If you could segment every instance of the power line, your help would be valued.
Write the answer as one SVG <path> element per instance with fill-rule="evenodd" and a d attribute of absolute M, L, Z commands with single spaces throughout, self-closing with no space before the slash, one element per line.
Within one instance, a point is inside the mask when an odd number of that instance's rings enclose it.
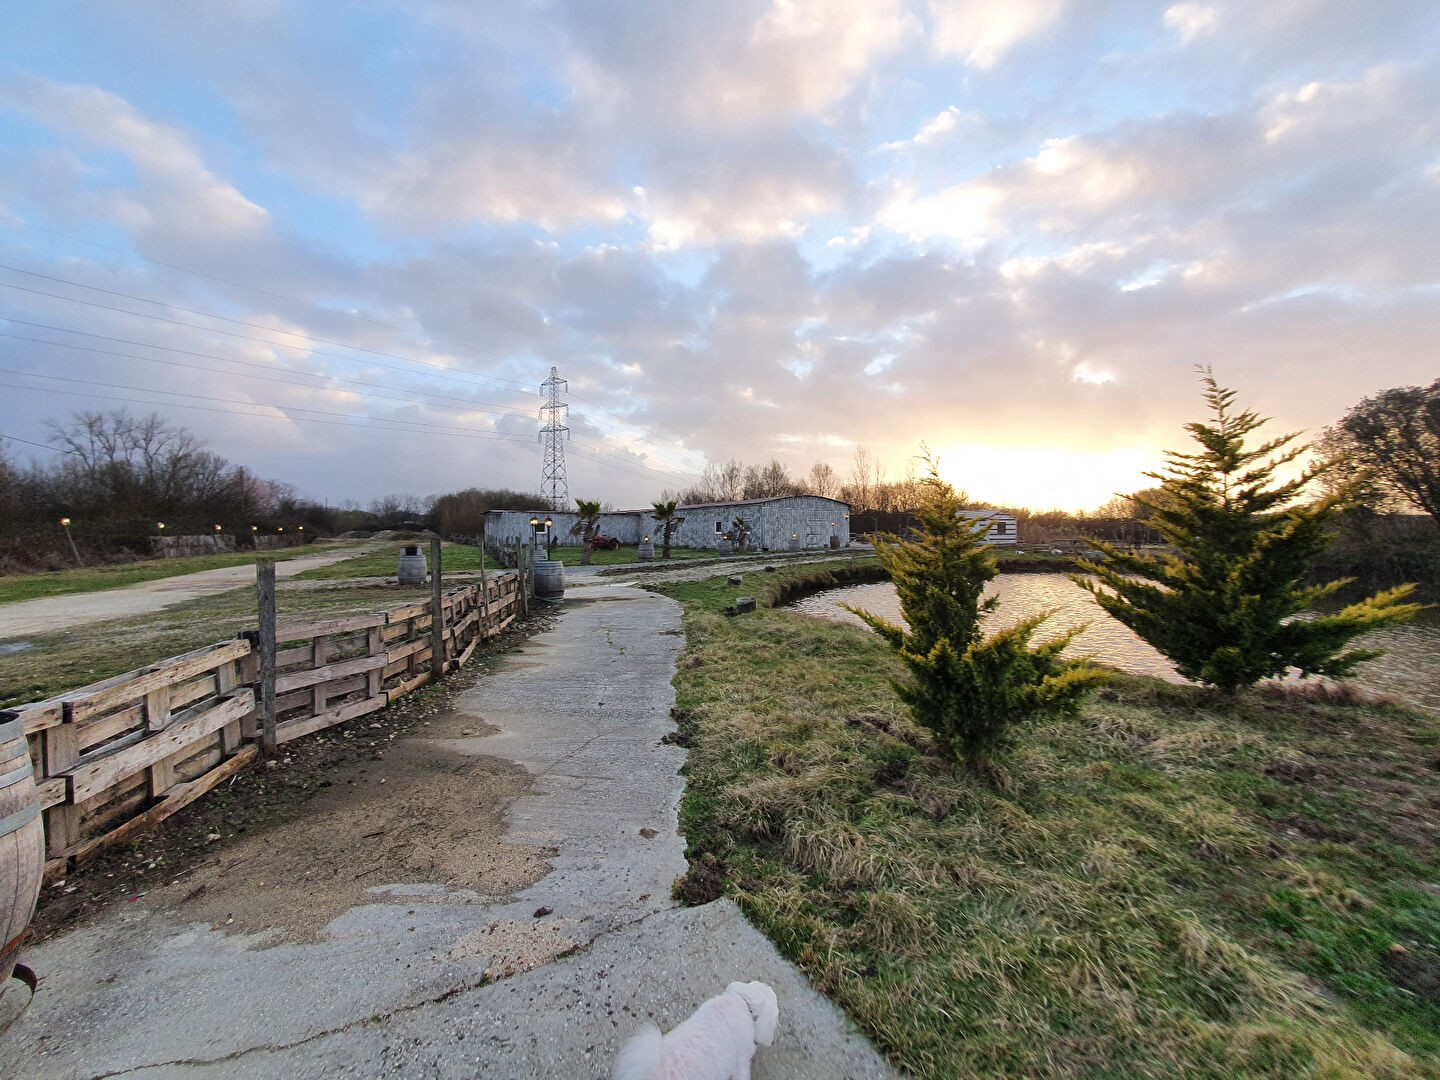
<path fill-rule="evenodd" d="M 132 250 L 125 250 L 78 237 L 50 228 L 0 213 L 1 220 L 119 255 L 128 259 L 138 260 L 265 296 L 313 309 L 332 316 L 337 315 L 403 334 L 413 334 L 413 331 L 364 316 L 355 312 L 339 311 L 313 302 L 263 289 L 249 284 L 234 281 L 191 268 L 144 256 Z M 469 346 L 459 346 L 441 339 L 429 338 L 437 344 L 450 345 L 498 356 L 503 355 L 496 350 L 475 349 Z M 515 380 L 500 380 L 514 383 L 518 387 L 528 385 Z"/>
<path fill-rule="evenodd" d="M 0 337 L 109 356 L 171 366 L 187 370 L 272 382 L 315 390 L 330 389 L 336 384 L 392 390 L 409 396 L 397 397 L 381 394 L 361 393 L 356 396 L 414 403 L 416 397 L 439 400 L 423 403 L 430 407 L 470 413 L 476 409 L 505 416 L 529 416 L 528 412 L 491 403 L 459 398 L 326 374 L 281 370 L 299 377 L 326 381 L 321 383 L 305 383 L 270 375 L 228 371 L 201 365 L 98 348 L 79 344 L 0 332 Z M 173 349 L 183 354 L 270 371 L 277 370 L 266 364 L 210 354 Z M 138 347 L 167 348 L 162 346 L 142 345 Z M 456 405 L 455 401 L 463 401 L 466 405 Z M 122 339 L 111 339 L 124 343 Z"/>
<path fill-rule="evenodd" d="M 210 280 L 316 310 L 332 316 L 338 315 L 396 332 L 403 335 L 416 335 L 416 331 L 396 326 L 348 311 L 339 311 L 308 301 L 222 278 L 186 267 L 142 256 L 132 251 L 127 251 L 77 237 L 0 213 L 0 219 L 25 227 L 124 256 Z M 23 270 L 19 272 L 112 295 L 120 296 L 203 316 L 253 326 L 257 325 L 209 313 L 201 312 L 160 301 L 104 289 L 82 283 Z M 647 442 L 661 449 L 668 449 L 667 441 L 645 427 L 621 416 L 617 413 L 577 394 L 571 395 L 621 424 L 644 433 L 646 438 L 635 440 Z M 273 332 L 284 333 L 342 347 L 422 364 L 427 363 L 407 357 L 365 349 L 320 338 L 312 338 L 294 331 L 274 330 Z M 461 344 L 434 337 L 423 335 L 431 343 L 470 352 L 483 353 L 498 357 L 506 355 L 499 351 L 467 344 Z M 524 387 L 528 384 L 496 376 L 486 376 L 492 381 L 499 383 L 509 383 L 517 387 Z M 119 308 L 111 308 L 119 312 L 146 317 L 144 313 L 134 312 Z M 88 303 L 77 298 L 55 296 L 55 298 L 82 303 Z M 274 342 L 268 343 L 283 348 L 294 348 Z M 428 365 L 443 370 L 448 370 L 439 365 Z M 527 391 L 518 389 L 510 392 L 521 393 Z M 176 323 L 183 326 L 194 324 Z M 195 327 L 200 330 L 209 328 Z M 39 290 L 26 290 L 34 292 Z"/>
<path fill-rule="evenodd" d="M 0 373 L 27 378 L 174 397 L 274 410 L 287 414 L 292 411 L 311 413 L 322 416 L 346 417 L 350 414 L 295 405 L 279 405 L 267 402 L 257 402 L 132 385 L 41 374 L 0 367 Z M 403 424 L 410 430 L 431 431 L 444 434 L 452 433 L 476 437 L 502 438 L 517 441 L 528 441 L 527 437 L 498 432 L 488 433 L 420 421 L 371 416 L 365 418 L 372 423 Z M 235 415 L 257 416 L 264 413 L 243 412 Z M 34 390 L 39 388 L 23 387 Z"/>
<path fill-rule="evenodd" d="M 305 333 L 248 321 L 132 294 L 114 291 L 83 283 L 0 264 L 0 269 L 32 276 L 55 282 L 211 319 L 333 346 L 365 354 L 403 361 L 449 371 L 447 367 L 404 354 L 396 354 Z M 227 331 L 169 319 L 150 313 L 142 312 L 6 282 L 0 282 L 0 287 L 142 318 L 149 318 L 179 326 L 223 333 Z M 495 376 L 471 375 L 476 379 L 483 379 L 499 383 L 518 382 Z M 264 342 L 282 348 L 301 348 L 291 343 Z M 512 390 L 502 386 L 495 388 L 518 394 L 526 391 Z M 314 355 L 334 355 L 311 350 Z M 236 335 L 250 340 L 263 341 L 244 335 Z"/>
<path fill-rule="evenodd" d="M 406 426 L 415 423 L 406 421 L 392 421 L 366 416 L 367 423 L 344 419 L 320 419 L 315 417 L 284 414 L 245 412 L 213 406 L 191 404 L 184 402 L 158 402 L 148 399 L 87 391 L 37 387 L 1 382 L 0 387 L 41 393 L 148 405 L 163 404 L 169 407 L 229 415 L 302 423 L 363 428 L 375 423 L 385 423 L 397 425 L 387 430 L 403 432 L 409 431 L 419 435 L 435 435 L 449 438 L 498 439 L 505 441 L 528 441 L 528 437 L 514 436 L 504 433 L 491 433 Z M 606 467 L 652 481 L 656 477 L 675 479 L 676 477 L 650 470 L 641 465 L 638 469 L 619 464 L 607 464 Z M 266 407 L 260 403 L 236 402 Z M 340 416 L 345 414 L 328 413 L 323 415 Z M 317 412 L 321 411 L 304 409 L 297 411 Z"/>
<path fill-rule="evenodd" d="M 314 349 L 291 343 L 279 342 L 217 327 L 210 327 L 168 318 L 158 314 L 134 311 L 116 306 L 28 288 L 0 281 L 2 287 L 140 318 L 148 319 L 180 327 L 233 337 L 281 349 L 305 350 L 310 356 L 318 356 L 356 363 L 356 358 Z M 415 358 L 352 346 L 340 345 L 355 352 L 395 359 L 445 372 L 450 378 L 455 378 L 450 369 L 443 365 Z M 470 381 L 495 380 L 491 377 L 466 374 Z M 305 338 L 310 337 L 296 332 L 294 336 Z M 278 333 L 293 333 L 281 329 Z M 326 339 L 313 338 L 309 340 L 322 341 Z M 206 316 L 217 318 L 224 316 Z"/>
<path fill-rule="evenodd" d="M 201 357 L 233 363 L 249 365 L 254 362 L 237 360 L 232 358 L 169 346 L 135 340 L 21 319 L 10 315 L 0 314 L 0 320 L 39 329 L 43 329 L 132 346 Z M 353 363 L 366 363 L 371 366 L 394 370 L 417 377 L 421 374 L 398 366 L 371 361 L 361 361 L 356 358 L 336 356 L 340 360 Z M 464 376 L 451 374 L 442 377 L 451 381 L 462 382 L 476 381 Z M 521 410 L 503 406 L 494 406 L 498 410 L 522 414 Z M 329 356 L 333 354 L 311 352 L 311 356 Z M 294 348 L 291 346 L 279 346 L 285 348 Z M 204 330 L 209 328 L 191 327 Z"/>
<path fill-rule="evenodd" d="M 271 370 L 270 365 L 217 354 L 79 330 L 53 324 L 44 324 L 0 314 L 0 319 L 16 324 L 139 348 L 195 357 L 264 370 Z M 66 342 L 58 342 L 1 332 L 0 336 L 16 339 L 144 361 L 163 363 L 159 358 L 145 357 Z M 319 379 L 323 378 L 354 385 L 372 386 L 432 398 L 442 396 L 425 392 L 349 379 L 337 375 L 302 372 L 291 372 L 306 377 Z M 529 416 L 528 412 L 491 402 L 472 401 L 471 403 L 488 411 L 511 416 Z M 686 470 L 686 475 L 696 475 L 688 462 L 672 456 L 668 464 Z M 396 366 L 372 361 L 365 361 L 372 365 L 412 375 L 417 374 Z M 195 365 L 181 365 L 199 371 L 212 371 L 216 370 Z M 665 460 L 664 456 L 656 454 L 657 459 Z M 236 372 L 243 377 L 255 377 Z M 672 478 L 672 474 L 660 474 Z"/>
<path fill-rule="evenodd" d="M 56 447 L 51 446 L 47 444 L 42 444 L 11 435 L 0 434 L 0 441 L 8 440 L 39 448 L 50 450 L 56 452 L 81 456 L 78 451 L 71 449 Z"/>

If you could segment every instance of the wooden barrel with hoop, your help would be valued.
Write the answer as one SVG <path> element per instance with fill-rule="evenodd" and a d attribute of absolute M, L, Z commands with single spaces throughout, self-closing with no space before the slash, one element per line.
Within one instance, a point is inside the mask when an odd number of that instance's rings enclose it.
<path fill-rule="evenodd" d="M 0 995 L 4 994 L 16 962 L 22 936 L 32 917 L 40 889 L 44 860 L 44 842 L 39 797 L 33 778 L 27 742 L 22 723 L 16 713 L 0 711 Z"/>

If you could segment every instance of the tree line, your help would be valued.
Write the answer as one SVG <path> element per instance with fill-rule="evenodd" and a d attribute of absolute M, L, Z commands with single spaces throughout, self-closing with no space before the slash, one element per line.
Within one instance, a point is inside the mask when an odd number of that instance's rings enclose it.
<path fill-rule="evenodd" d="M 290 483 L 258 475 L 208 449 L 196 435 L 155 415 L 139 416 L 118 409 L 110 412 L 82 412 L 49 427 L 51 445 L 61 453 L 47 463 L 18 464 L 0 438 L 0 574 L 72 567 L 77 557 L 88 566 L 146 556 L 162 522 L 170 535 L 228 533 L 244 548 L 255 533 L 274 534 L 282 530 L 316 535 L 432 527 L 453 535 L 478 535 L 485 509 L 534 506 L 534 493 L 474 489 L 423 498 L 407 494 L 381 496 L 365 507 L 349 501 L 334 507 L 300 496 Z"/>
<path fill-rule="evenodd" d="M 50 428 L 53 443 L 62 453 L 48 464 L 17 465 L 0 437 L 0 573 L 59 568 L 75 561 L 58 523 L 68 517 L 77 549 L 86 562 L 145 556 L 160 520 L 174 533 L 212 532 L 217 524 L 238 534 L 303 526 L 318 534 L 425 527 L 453 536 L 479 536 L 488 509 L 534 509 L 536 493 L 475 488 L 425 498 L 406 493 L 380 496 L 364 507 L 352 501 L 333 506 L 302 497 L 286 482 L 261 476 L 210 451 L 195 434 L 152 415 L 142 417 L 121 411 L 81 413 Z M 1360 401 L 1315 440 L 1314 451 L 1331 465 L 1316 480 L 1326 491 L 1343 487 L 1358 493 L 1339 523 L 1340 539 L 1320 561 L 1329 568 L 1373 583 L 1434 577 L 1433 521 L 1440 508 L 1440 382 L 1439 378 L 1427 387 L 1396 387 Z M 842 500 L 852 506 L 852 531 L 863 532 L 868 519 L 911 512 L 923 504 L 928 489 L 913 460 L 902 474 L 891 475 L 870 449 L 855 447 L 847 472 L 819 460 L 802 476 L 793 476 L 779 459 L 756 465 L 734 460 L 708 465 L 698 481 L 686 489 L 662 492 L 659 501 L 683 505 L 807 494 Z M 1163 539 L 1150 522 L 1152 488 L 1116 498 L 1087 515 L 967 502 L 969 508 L 1005 509 L 1017 519 L 1021 535 L 1032 543 L 1086 536 L 1132 546 Z M 1431 521 L 1393 516 L 1415 511 L 1430 515 Z"/>

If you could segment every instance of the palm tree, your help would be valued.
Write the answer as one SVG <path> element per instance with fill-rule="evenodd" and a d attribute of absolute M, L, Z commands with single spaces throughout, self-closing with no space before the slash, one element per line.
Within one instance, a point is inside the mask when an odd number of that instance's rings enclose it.
<path fill-rule="evenodd" d="M 594 538 L 598 530 L 598 521 L 601 511 L 600 502 L 576 499 L 578 520 L 571 530 L 571 534 L 581 536 L 583 540 L 582 565 L 591 565 Z"/>
<path fill-rule="evenodd" d="M 653 503 L 653 520 L 663 525 L 663 535 L 662 558 L 668 560 L 671 556 L 671 541 L 674 531 L 685 521 L 684 517 L 677 515 L 677 501 L 673 499 L 666 501 L 658 501 Z"/>
<path fill-rule="evenodd" d="M 737 553 L 743 553 L 752 533 L 752 527 L 743 516 L 738 516 L 732 523 L 732 531 L 730 535 Z"/>

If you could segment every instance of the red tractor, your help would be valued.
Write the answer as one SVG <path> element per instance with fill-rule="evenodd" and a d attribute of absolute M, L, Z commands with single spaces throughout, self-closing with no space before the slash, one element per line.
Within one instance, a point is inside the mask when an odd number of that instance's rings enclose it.
<path fill-rule="evenodd" d="M 616 538 L 601 534 L 597 534 L 591 539 L 592 549 L 597 550 L 607 550 L 611 551 L 618 550 L 622 543 Z"/>

